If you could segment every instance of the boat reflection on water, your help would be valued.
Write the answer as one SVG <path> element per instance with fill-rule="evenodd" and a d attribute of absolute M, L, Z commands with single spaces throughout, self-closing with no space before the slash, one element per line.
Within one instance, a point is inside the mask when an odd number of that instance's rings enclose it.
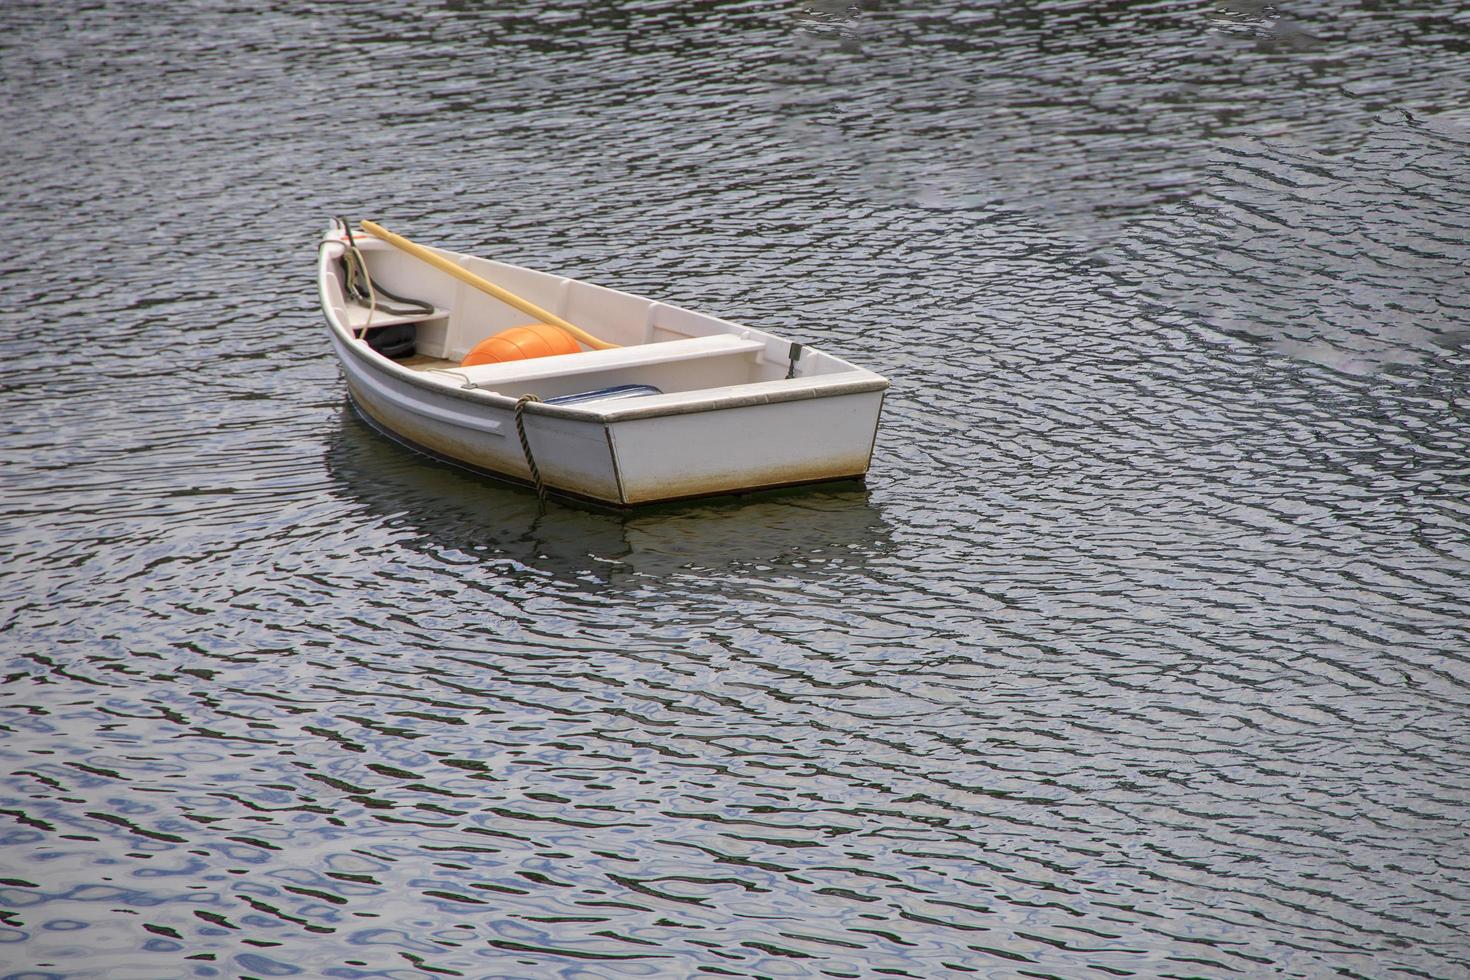
<path fill-rule="evenodd" d="M 402 543 L 410 547 L 510 559 L 555 576 L 593 576 L 609 581 L 625 576 L 663 576 L 682 571 L 738 570 L 745 575 L 801 576 L 855 568 L 893 548 L 890 530 L 862 483 L 848 482 L 652 506 L 632 511 L 604 510 L 552 498 L 543 514 L 531 489 L 500 483 L 429 458 L 380 436 L 346 403 L 327 449 L 326 464 L 336 496 L 365 508 L 384 528 L 409 530 L 415 537 Z"/>

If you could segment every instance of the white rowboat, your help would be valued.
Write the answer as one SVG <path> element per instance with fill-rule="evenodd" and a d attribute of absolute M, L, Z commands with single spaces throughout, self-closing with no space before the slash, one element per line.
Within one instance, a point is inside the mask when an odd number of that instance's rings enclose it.
<path fill-rule="evenodd" d="M 375 290 L 423 302 L 423 310 L 408 310 L 375 292 L 366 304 L 349 291 L 343 258 L 350 252 L 345 224 L 333 224 L 319 247 L 318 286 L 331 337 L 353 403 L 373 426 L 418 450 L 501 478 L 540 483 L 553 492 L 620 506 L 861 477 L 868 469 L 887 380 L 844 360 L 729 321 L 568 278 L 403 241 L 374 225 L 378 238 L 359 232 L 352 238 Z M 491 336 L 535 318 L 470 283 L 484 279 L 554 320 L 568 321 L 614 347 L 463 367 L 465 354 Z M 413 356 L 391 359 L 368 344 L 374 330 L 414 323 Z"/>

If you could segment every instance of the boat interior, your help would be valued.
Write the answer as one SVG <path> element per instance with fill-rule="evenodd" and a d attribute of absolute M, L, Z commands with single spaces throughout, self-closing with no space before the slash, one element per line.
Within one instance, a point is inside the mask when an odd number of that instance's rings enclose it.
<path fill-rule="evenodd" d="M 414 324 L 413 353 L 394 361 L 402 368 L 513 397 L 532 393 L 545 400 L 586 400 L 588 393 L 617 390 L 617 397 L 673 395 L 755 385 L 764 390 L 835 383 L 873 375 L 837 358 L 713 317 L 581 281 L 436 249 L 441 256 L 617 347 L 505 362 L 460 366 L 467 353 L 494 334 L 529 322 L 527 314 L 385 242 L 359 235 L 356 241 L 373 283 L 389 292 L 433 306 L 429 312 L 394 312 L 394 303 L 385 300 L 386 312 L 350 299 L 343 287 L 343 262 L 327 261 L 323 281 L 324 300 L 335 320 L 355 336 L 401 324 Z M 340 259 L 342 247 L 328 243 L 327 259 Z"/>

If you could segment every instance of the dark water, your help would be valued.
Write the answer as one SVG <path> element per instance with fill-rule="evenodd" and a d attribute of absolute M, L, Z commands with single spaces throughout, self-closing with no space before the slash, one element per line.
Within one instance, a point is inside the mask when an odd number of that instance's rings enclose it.
<path fill-rule="evenodd" d="M 3 516 L 0 521 L 0 976 L 210 977 L 639 976 L 1463 976 L 1470 972 L 1470 315 L 1464 271 L 1470 254 L 1470 22 L 1458 3 L 1241 3 L 616 4 L 491 11 L 476 5 L 8 4 L 0 14 L 0 118 L 3 128 Z M 650 294 L 814 341 L 895 380 L 869 484 L 613 515 L 552 506 L 417 458 L 369 432 L 348 411 L 313 300 L 312 239 L 335 212 L 379 217 L 414 237 Z"/>

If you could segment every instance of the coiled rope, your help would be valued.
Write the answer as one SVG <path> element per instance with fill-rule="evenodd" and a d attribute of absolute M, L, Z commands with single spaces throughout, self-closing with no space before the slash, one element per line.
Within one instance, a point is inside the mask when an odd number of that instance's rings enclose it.
<path fill-rule="evenodd" d="M 533 480 L 540 505 L 545 508 L 547 496 L 545 485 L 533 455 L 525 430 L 523 417 L 526 404 L 542 400 L 532 393 L 520 397 L 515 404 L 514 419 L 521 446 Z"/>

